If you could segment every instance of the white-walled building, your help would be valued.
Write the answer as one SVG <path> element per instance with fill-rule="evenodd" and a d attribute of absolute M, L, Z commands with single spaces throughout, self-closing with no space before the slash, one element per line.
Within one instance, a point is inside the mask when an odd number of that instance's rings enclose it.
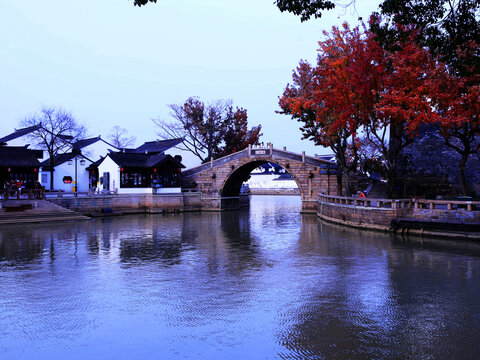
<path fill-rule="evenodd" d="M 162 154 L 135 153 L 127 152 L 111 152 L 102 160 L 98 166 L 99 182 L 100 190 L 112 191 L 121 194 L 165 193 L 177 193 L 181 192 L 181 169 L 185 167 L 170 155 Z"/>
<path fill-rule="evenodd" d="M 93 162 L 78 152 L 73 152 L 71 153 L 62 154 L 55 157 L 55 164 L 53 174 L 53 189 L 68 192 L 73 192 L 75 187 L 77 187 L 77 192 L 87 192 L 90 187 L 89 171 L 86 168 Z M 49 160 L 47 160 L 41 163 L 39 178 L 41 185 L 50 190 L 50 180 L 51 174 Z"/>
<path fill-rule="evenodd" d="M 40 174 L 39 178 L 41 185 L 50 190 L 60 190 L 66 192 L 87 192 L 96 186 L 98 177 L 95 170 L 90 170 L 90 166 L 97 160 L 101 160 L 102 153 L 105 157 L 109 150 L 116 149 L 115 147 L 99 137 L 79 140 L 71 144 L 70 151 L 54 157 L 52 163 L 49 158 L 41 163 Z M 51 187 L 52 165 L 53 163 L 53 189 Z"/>

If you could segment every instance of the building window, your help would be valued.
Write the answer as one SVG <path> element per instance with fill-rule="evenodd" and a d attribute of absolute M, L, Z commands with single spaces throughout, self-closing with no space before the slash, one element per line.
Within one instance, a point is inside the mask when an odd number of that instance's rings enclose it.
<path fill-rule="evenodd" d="M 120 173 L 120 188 L 141 188 L 152 187 L 153 185 L 161 187 L 179 187 L 181 184 L 181 174 L 178 168 L 167 167 L 155 169 L 158 171 L 151 168 L 146 169 L 124 168 Z"/>
<path fill-rule="evenodd" d="M 121 172 L 120 179 L 120 187 L 123 188 L 150 187 L 149 177 L 144 169 L 125 169 Z"/>

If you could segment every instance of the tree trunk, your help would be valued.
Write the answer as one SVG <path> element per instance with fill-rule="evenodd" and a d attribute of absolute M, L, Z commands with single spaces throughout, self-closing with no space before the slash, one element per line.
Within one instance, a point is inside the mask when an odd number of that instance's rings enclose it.
<path fill-rule="evenodd" d="M 396 169 L 394 168 L 387 168 L 386 172 L 387 182 L 387 194 L 388 198 L 398 198 L 399 192 L 397 191 L 396 184 L 395 179 L 396 181 Z"/>
<path fill-rule="evenodd" d="M 465 173 L 466 163 L 468 159 L 468 154 L 462 154 L 462 158 L 459 165 L 460 181 L 461 187 L 461 191 L 463 196 L 467 195 L 466 173 L 465 175 Z"/>
<path fill-rule="evenodd" d="M 54 180 L 53 175 L 54 177 L 54 171 L 53 167 L 51 167 L 50 174 L 50 191 L 54 190 Z"/>
<path fill-rule="evenodd" d="M 335 195 L 340 196 L 342 196 L 343 192 L 343 179 L 341 174 L 340 174 L 336 176 L 337 182 L 337 190 Z"/>
<path fill-rule="evenodd" d="M 347 171 L 342 174 L 344 176 L 342 176 L 344 180 L 345 184 L 345 189 L 344 196 L 350 196 L 350 185 L 349 181 L 350 181 L 349 171 Z"/>
<path fill-rule="evenodd" d="M 392 159 L 396 159 L 402 147 L 402 137 L 405 136 L 404 133 L 404 123 L 395 123 L 390 125 L 390 133 L 388 151 L 388 158 Z"/>

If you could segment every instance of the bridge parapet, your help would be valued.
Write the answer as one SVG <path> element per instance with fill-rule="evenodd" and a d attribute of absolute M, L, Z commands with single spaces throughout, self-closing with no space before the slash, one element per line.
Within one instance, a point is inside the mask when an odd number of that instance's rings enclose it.
<path fill-rule="evenodd" d="M 248 148 L 243 150 L 226 156 L 184 171 L 184 176 L 190 176 L 200 172 L 208 170 L 212 168 L 217 167 L 232 161 L 246 157 L 252 158 L 259 157 L 276 157 L 304 163 L 316 166 L 320 166 L 324 164 L 328 164 L 336 166 L 336 163 L 322 159 L 320 159 L 283 150 L 268 147 L 266 148 Z"/>

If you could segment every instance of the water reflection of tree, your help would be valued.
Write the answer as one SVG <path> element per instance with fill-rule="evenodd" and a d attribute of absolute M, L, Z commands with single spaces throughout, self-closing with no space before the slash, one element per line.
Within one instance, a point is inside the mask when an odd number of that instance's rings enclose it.
<path fill-rule="evenodd" d="M 309 280 L 296 287 L 293 304 L 286 308 L 282 318 L 286 318 L 290 324 L 279 335 L 279 341 L 288 350 L 281 354 L 282 358 L 339 358 L 360 359 L 377 357 L 381 352 L 384 339 L 378 337 L 378 314 L 385 310 L 384 300 L 388 293 L 388 279 L 381 275 L 385 273 L 385 263 L 382 253 L 383 245 L 378 249 L 375 238 L 359 239 L 359 235 L 342 229 L 323 225 L 309 217 L 303 217 L 302 230 L 297 250 L 297 254 L 302 263 L 297 269 L 299 278 L 303 272 L 309 276 Z M 373 303 L 369 303 L 371 293 L 375 293 Z M 372 273 L 365 274 L 365 270 Z M 371 284 L 372 274 L 374 279 Z"/>
<path fill-rule="evenodd" d="M 478 278 L 480 274 L 480 247 L 477 243 L 411 237 L 407 238 L 395 237 L 394 250 L 389 253 L 389 273 L 394 293 L 397 294 L 397 301 L 400 305 L 401 315 L 398 328 L 402 331 L 399 339 L 410 352 L 418 357 L 423 354 L 430 354 L 430 358 L 454 358 L 458 356 L 458 349 L 462 349 L 462 358 L 477 358 L 480 351 L 477 339 L 480 332 L 480 311 Z"/>
<path fill-rule="evenodd" d="M 478 299 L 480 295 L 478 285 L 472 283 L 480 271 L 478 257 L 474 259 L 450 252 L 443 247 L 439 252 L 421 249 L 414 243 L 397 243 L 390 235 L 364 232 L 320 223 L 316 224 L 302 224 L 302 233 L 298 250 L 303 254 L 310 252 L 315 261 L 317 276 L 309 277 L 311 281 L 297 289 L 297 304 L 286 309 L 280 317 L 287 320 L 287 324 L 279 334 L 279 341 L 287 350 L 279 355 L 283 358 L 345 358 L 354 359 L 377 358 L 455 358 L 459 348 L 467 350 L 469 359 L 480 352 L 480 348 L 471 346 L 480 330 L 478 319 L 480 304 L 471 299 Z"/>

